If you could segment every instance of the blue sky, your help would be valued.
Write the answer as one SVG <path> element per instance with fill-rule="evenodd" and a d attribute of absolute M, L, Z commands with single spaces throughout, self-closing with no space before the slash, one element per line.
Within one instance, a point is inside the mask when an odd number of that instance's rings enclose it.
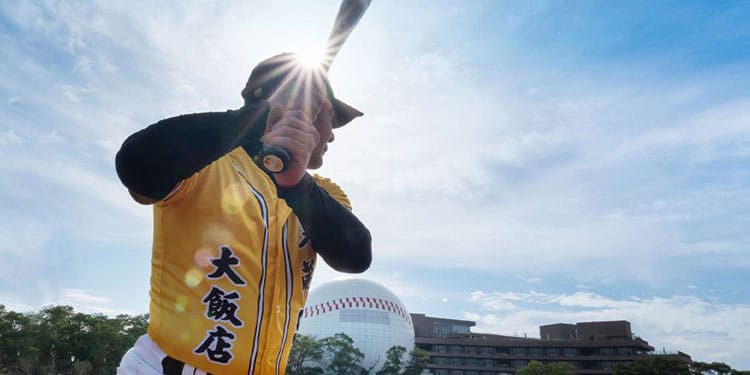
<path fill-rule="evenodd" d="M 321 173 L 340 183 L 374 236 L 375 263 L 362 277 L 382 283 L 398 294 L 409 311 L 477 321 L 476 331 L 537 337 L 539 324 L 596 320 L 629 320 L 635 333 L 660 349 L 684 351 L 700 361 L 724 361 L 737 368 L 750 369 L 750 287 L 750 23 L 748 2 L 628 1 L 420 1 L 376 1 L 331 68 L 336 94 L 364 111 L 367 116 L 338 131 Z M 183 113 L 224 110 L 242 105 L 239 93 L 253 64 L 273 54 L 323 45 L 338 5 L 336 1 L 267 3 L 263 2 L 46 2 L 10 1 L 0 3 L 0 258 L 0 303 L 23 312 L 51 303 L 69 304 L 84 312 L 146 313 L 151 231 L 150 209 L 131 202 L 114 173 L 113 156 L 127 135 L 162 118 Z M 312 285 L 345 276 L 320 266 Z"/>

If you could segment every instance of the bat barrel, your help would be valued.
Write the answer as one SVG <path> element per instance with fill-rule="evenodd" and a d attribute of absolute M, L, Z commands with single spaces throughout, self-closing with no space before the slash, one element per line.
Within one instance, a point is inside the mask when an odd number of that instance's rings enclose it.
<path fill-rule="evenodd" d="M 328 71 L 333 61 L 348 37 L 361 19 L 371 2 L 371 0 L 343 0 L 335 20 L 333 28 L 327 42 L 326 50 L 321 63 L 324 70 Z"/>

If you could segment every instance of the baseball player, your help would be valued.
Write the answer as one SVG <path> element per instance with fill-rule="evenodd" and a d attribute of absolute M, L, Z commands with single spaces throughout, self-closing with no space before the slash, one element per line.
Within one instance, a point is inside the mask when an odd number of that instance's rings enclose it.
<path fill-rule="evenodd" d="M 116 169 L 121 180 L 137 203 L 153 205 L 154 229 L 148 333 L 139 339 L 124 356 L 117 373 L 160 374 L 204 373 L 283 374 L 318 255 L 335 270 L 353 273 L 365 272 L 371 261 L 371 238 L 368 230 L 352 213 L 346 194 L 332 181 L 306 172 L 321 167 L 327 146 L 334 138 L 332 130 L 345 125 L 363 114 L 335 97 L 325 74 L 301 69 L 293 54 L 282 54 L 261 62 L 253 70 L 242 93 L 245 105 L 239 110 L 184 115 L 160 121 L 127 137 L 116 157 Z M 264 172 L 257 159 L 264 144 L 286 149 L 292 161 L 286 170 L 279 173 Z"/>

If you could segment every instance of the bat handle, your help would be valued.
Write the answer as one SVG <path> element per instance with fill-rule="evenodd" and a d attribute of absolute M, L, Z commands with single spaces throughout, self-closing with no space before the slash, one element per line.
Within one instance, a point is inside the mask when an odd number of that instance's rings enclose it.
<path fill-rule="evenodd" d="M 261 165 L 268 173 L 280 173 L 286 170 L 291 163 L 291 158 L 287 151 L 281 148 L 264 144 L 260 154 Z"/>

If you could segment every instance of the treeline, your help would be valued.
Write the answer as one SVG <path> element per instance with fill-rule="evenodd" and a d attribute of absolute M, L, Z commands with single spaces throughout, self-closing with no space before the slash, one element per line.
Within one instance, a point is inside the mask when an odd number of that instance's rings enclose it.
<path fill-rule="evenodd" d="M 148 315 L 121 315 L 110 317 L 100 314 L 76 313 L 71 306 L 48 306 L 37 312 L 21 313 L 6 310 L 4 306 L 0 304 L 0 374 L 73 374 L 78 375 L 101 374 L 114 374 L 123 354 L 132 346 L 138 337 L 146 333 Z M 331 374 L 415 375 L 421 373 L 430 360 L 428 353 L 422 349 L 416 348 L 410 352 L 400 346 L 391 347 L 378 362 L 378 368 L 365 368 L 362 364 L 365 355 L 353 345 L 353 340 L 343 332 L 330 337 L 319 339 L 303 335 L 296 335 L 287 368 L 287 375 L 316 374 L 320 375 Z M 700 362 L 685 363 L 670 357 L 656 356 L 626 364 L 616 364 L 613 368 L 614 375 L 749 375 L 749 371 L 739 371 L 721 362 L 708 363 Z M 567 363 L 543 364 L 533 361 L 517 372 L 523 375 L 573 375 L 577 371 Z"/>
<path fill-rule="evenodd" d="M 43 308 L 39 312 L 23 313 L 8 311 L 0 304 L 0 374 L 114 374 L 122 356 L 147 329 L 147 315 L 120 315 L 111 318 L 101 314 L 92 314 L 76 313 L 71 306 L 51 306 Z"/>
<path fill-rule="evenodd" d="M 376 358 L 376 367 L 365 368 L 362 364 L 365 355 L 353 345 L 353 340 L 343 332 L 330 337 L 319 339 L 309 336 L 297 334 L 290 354 L 286 375 L 311 375 L 342 374 L 361 375 L 366 374 L 387 375 L 419 375 L 429 362 L 429 354 L 424 350 L 417 348 L 408 353 L 406 348 L 399 346 L 394 346 L 387 350 L 382 358 Z"/>
<path fill-rule="evenodd" d="M 37 312 L 23 313 L 9 311 L 0 304 L 0 374 L 72 374 L 79 375 L 102 374 L 114 374 L 124 353 L 133 345 L 138 337 L 147 332 L 148 315 L 119 315 L 113 318 L 102 314 L 87 314 L 76 312 L 69 306 L 47 306 Z M 353 345 L 353 340 L 342 332 L 331 337 L 319 339 L 296 334 L 286 374 L 356 374 L 375 373 L 379 375 L 402 375 L 419 374 L 429 361 L 428 353 L 418 348 L 408 354 L 402 346 L 393 346 L 379 362 L 380 368 L 365 368 L 361 365 L 365 355 Z"/>
<path fill-rule="evenodd" d="M 750 372 L 737 370 L 726 364 L 721 362 L 716 362 L 708 363 L 695 361 L 691 363 L 686 363 L 674 357 L 653 355 L 654 356 L 627 363 L 619 363 L 613 366 L 612 371 L 612 375 L 748 375 Z M 562 362 L 544 364 L 533 360 L 530 363 L 517 371 L 515 375 L 576 375 L 576 369 L 568 363 Z"/>

